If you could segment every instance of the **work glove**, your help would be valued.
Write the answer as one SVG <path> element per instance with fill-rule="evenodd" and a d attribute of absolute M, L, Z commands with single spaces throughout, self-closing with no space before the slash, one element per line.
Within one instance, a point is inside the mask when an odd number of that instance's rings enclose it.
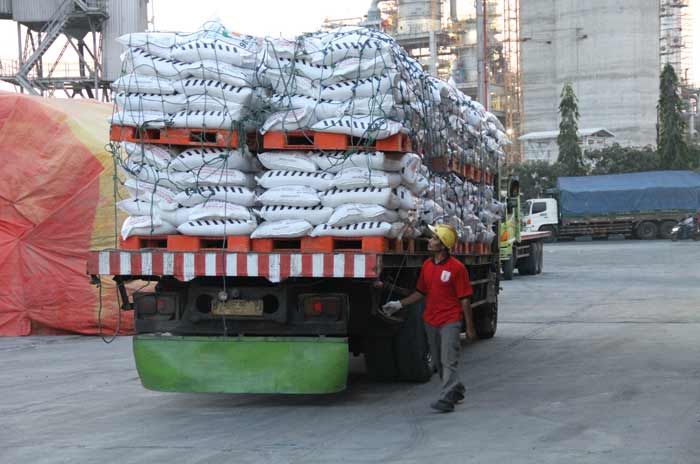
<path fill-rule="evenodd" d="M 381 307 L 382 311 L 385 315 L 390 317 L 391 316 L 395 313 L 399 311 L 403 307 L 401 302 L 398 300 L 394 300 L 396 301 L 392 301 L 388 302 Z"/>

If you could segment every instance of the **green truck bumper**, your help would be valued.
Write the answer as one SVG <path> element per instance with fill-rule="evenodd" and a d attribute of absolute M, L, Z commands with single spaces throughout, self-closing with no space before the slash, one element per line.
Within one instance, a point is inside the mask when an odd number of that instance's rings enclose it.
<path fill-rule="evenodd" d="M 145 388 L 160 391 L 183 392 L 244 393 L 320 394 L 337 392 L 345 389 L 349 358 L 347 338 L 293 337 L 221 337 L 138 335 L 133 337 L 133 347 L 137 370 Z"/>

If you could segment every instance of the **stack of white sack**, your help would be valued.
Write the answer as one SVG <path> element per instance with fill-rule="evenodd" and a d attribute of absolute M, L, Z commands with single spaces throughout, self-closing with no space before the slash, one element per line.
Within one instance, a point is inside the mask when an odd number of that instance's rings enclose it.
<path fill-rule="evenodd" d="M 116 110 L 111 123 L 126 126 L 220 129 L 233 130 L 242 122 L 256 117 L 261 91 L 258 79 L 258 57 L 261 41 L 252 37 L 228 33 L 219 23 L 207 23 L 202 31 L 190 34 L 155 32 L 145 32 L 126 34 L 117 40 L 127 48 L 121 58 L 125 74 L 112 84 L 115 95 Z M 249 129 L 258 129 L 254 123 Z"/>
<path fill-rule="evenodd" d="M 231 150 L 220 148 L 189 148 L 179 152 L 164 146 L 139 144 L 124 142 L 122 146 L 124 155 L 119 166 L 124 179 L 124 184 L 131 197 L 118 202 L 116 206 L 130 215 L 122 226 L 122 237 L 125 239 L 132 235 L 155 235 L 180 233 L 187 235 L 217 236 L 250 234 L 258 224 L 250 208 L 254 205 L 254 174 L 260 170 L 256 158 L 245 150 Z"/>
<path fill-rule="evenodd" d="M 406 54 L 390 36 L 367 28 L 345 27 L 330 32 L 311 34 L 292 41 L 269 38 L 265 40 L 261 59 L 265 66 L 261 79 L 270 87 L 272 94 L 268 101 L 272 113 L 262 126 L 261 132 L 271 131 L 309 129 L 317 131 L 340 133 L 362 138 L 383 139 L 411 129 L 406 124 L 409 116 L 405 112 L 405 105 L 395 99 L 406 69 L 411 68 L 414 74 L 419 72 L 421 66 Z"/>
<path fill-rule="evenodd" d="M 422 168 L 420 156 L 411 153 L 405 154 L 395 159 L 380 152 L 341 153 L 337 152 L 285 152 L 260 152 L 258 159 L 267 170 L 256 178 L 260 188 L 265 190 L 256 198 L 261 205 L 255 212 L 263 221 L 250 237 L 255 238 L 285 238 L 330 236 L 344 237 L 381 236 L 393 238 L 418 236 L 420 232 L 415 227 L 421 198 L 427 190 L 429 181 L 421 174 Z"/>
<path fill-rule="evenodd" d="M 271 89 L 272 95 L 268 100 L 271 113 L 261 128 L 261 132 L 299 129 L 343 133 L 362 138 L 383 139 L 400 132 L 410 133 L 417 144 L 416 149 L 430 157 L 437 156 L 455 158 L 462 162 L 482 165 L 487 172 L 495 172 L 496 162 L 504 156 L 501 146 L 509 143 L 505 129 L 497 118 L 452 85 L 431 76 L 387 34 L 361 27 L 342 27 L 331 31 L 306 35 L 295 40 L 265 39 L 261 52 L 261 80 Z"/>

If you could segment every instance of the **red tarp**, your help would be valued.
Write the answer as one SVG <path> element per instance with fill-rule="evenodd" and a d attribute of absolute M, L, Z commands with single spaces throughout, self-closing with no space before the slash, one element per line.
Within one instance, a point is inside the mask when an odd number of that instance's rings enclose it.
<path fill-rule="evenodd" d="M 98 332 L 99 301 L 96 288 L 90 284 L 86 271 L 86 259 L 90 249 L 108 246 L 114 243 L 114 197 L 112 187 L 112 156 L 104 148 L 108 141 L 108 119 L 112 106 L 89 101 L 43 99 L 8 93 L 0 93 L 0 208 L 0 336 L 63 333 L 94 334 Z M 116 297 L 113 282 L 105 279 L 102 307 L 102 324 L 108 334 L 113 332 L 117 322 Z M 128 332 L 133 325 L 129 316 L 122 325 Z"/>

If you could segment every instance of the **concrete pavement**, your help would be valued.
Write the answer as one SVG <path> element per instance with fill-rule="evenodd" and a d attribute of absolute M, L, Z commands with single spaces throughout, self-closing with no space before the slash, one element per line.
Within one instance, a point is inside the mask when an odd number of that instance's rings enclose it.
<path fill-rule="evenodd" d="M 466 345 L 461 366 L 469 390 L 466 402 L 451 414 L 436 414 L 428 408 L 439 389 L 436 377 L 428 384 L 376 384 L 366 378 L 361 358 L 353 359 L 350 388 L 345 392 L 330 396 L 203 395 L 152 393 L 141 388 L 132 362 L 129 337 L 107 345 L 95 338 L 73 337 L 0 339 L 0 463 L 265 463 L 392 462 L 437 463 L 700 463 L 700 243 L 627 241 L 546 245 L 544 274 L 502 283 L 499 329 L 493 340 Z"/>

